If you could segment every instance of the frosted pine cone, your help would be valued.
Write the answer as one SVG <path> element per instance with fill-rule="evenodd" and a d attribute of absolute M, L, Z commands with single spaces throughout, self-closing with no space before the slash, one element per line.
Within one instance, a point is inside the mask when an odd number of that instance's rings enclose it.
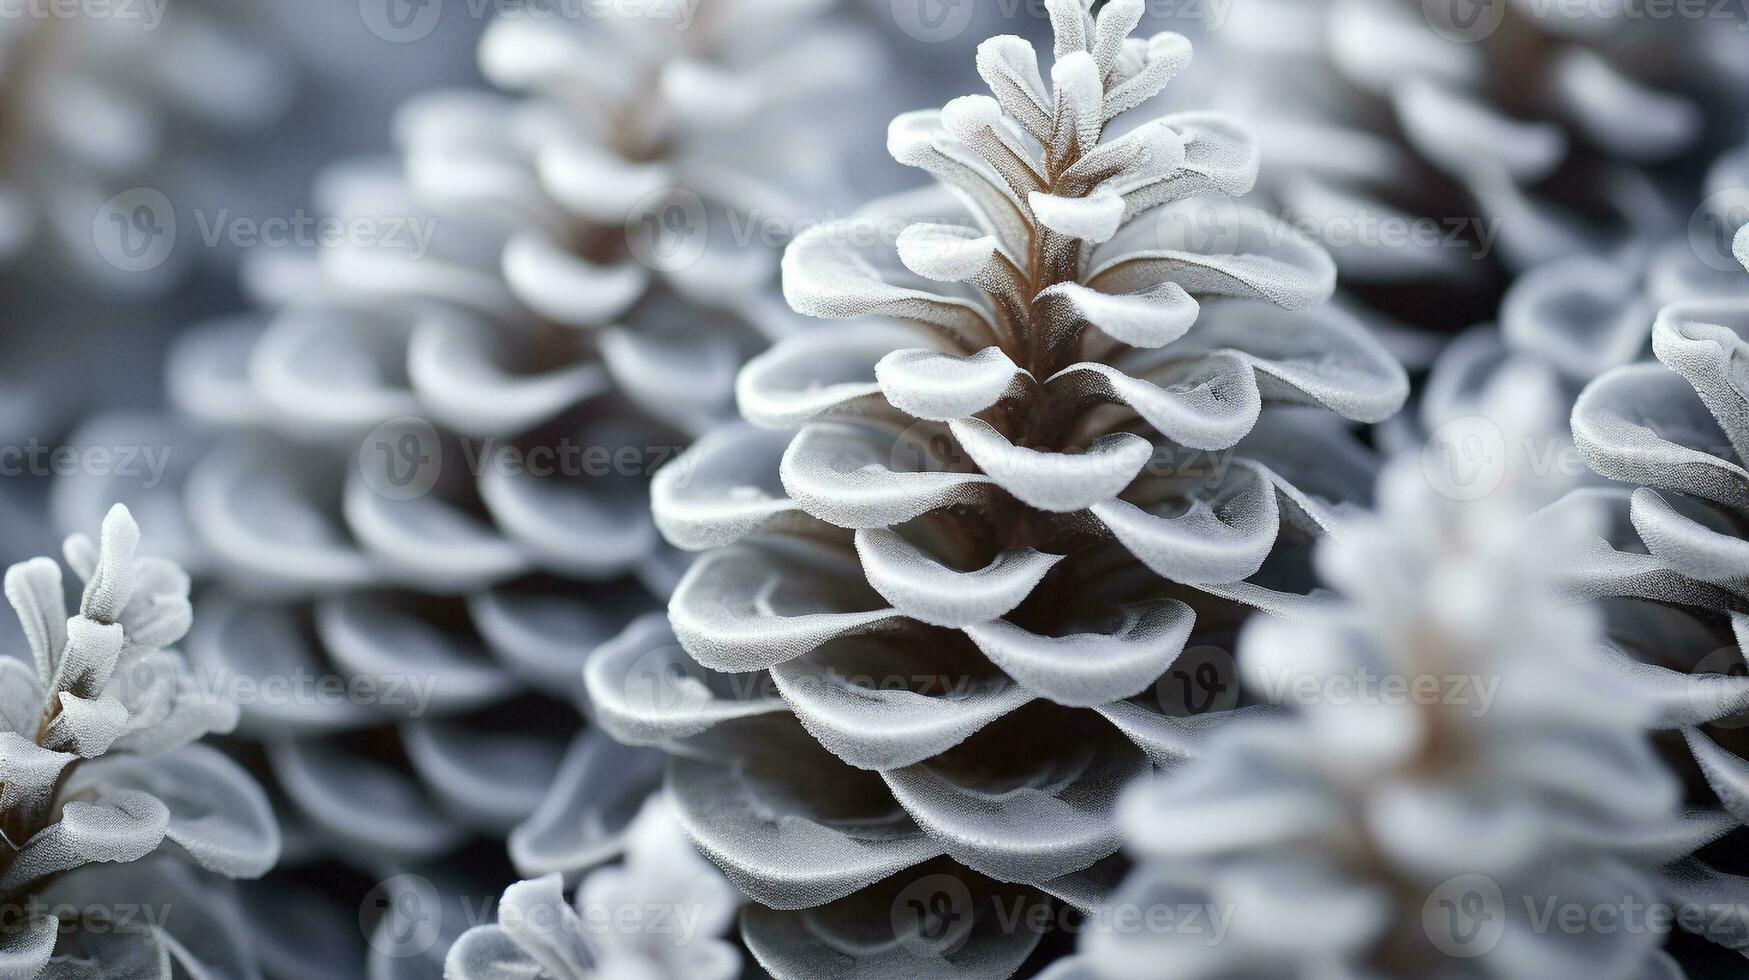
<path fill-rule="evenodd" d="M 193 200 L 199 181 L 189 179 L 243 131 L 267 121 L 289 101 L 290 71 L 260 47 L 255 24 L 229 4 L 180 0 L 172 3 L 18 3 L 0 18 L 0 293 L 5 294 L 6 326 L 0 333 L 0 439 L 13 446 L 62 437 L 69 420 L 134 377 L 118 365 L 116 336 L 136 337 L 163 324 L 150 304 L 139 303 L 140 291 L 158 292 L 175 283 L 192 248 L 172 249 L 170 203 Z"/>
<path fill-rule="evenodd" d="M 740 950 L 719 938 L 733 922 L 740 898 L 719 873 L 693 850 L 662 796 L 648 800 L 628 832 L 624 862 L 590 872 L 576 889 L 574 904 L 564 902 L 562 877 L 556 874 L 511 886 L 499 904 L 498 923 L 472 928 L 450 949 L 444 974 L 451 980 L 491 980 L 510 975 L 552 980 L 733 980 L 741 974 Z"/>
<path fill-rule="evenodd" d="M 139 282 L 140 276 L 114 268 L 92 250 L 94 222 L 107 199 L 143 184 L 170 191 L 177 169 L 169 164 L 219 132 L 265 122 L 287 103 L 291 91 L 287 69 L 265 54 L 235 12 L 205 0 L 180 0 L 175 4 L 92 5 L 66 17 L 67 6 L 23 5 L 0 22 L 0 62 L 6 96 L 0 159 L 0 265 L 47 252 L 78 262 L 86 275 L 118 285 Z"/>
<path fill-rule="evenodd" d="M 1578 509 L 1527 534 L 1523 522 L 1555 486 L 1538 463 L 1565 403 L 1551 377 L 1520 361 L 1487 390 L 1482 407 L 1502 435 L 1493 492 L 1449 497 L 1427 478 L 1420 456 L 1403 457 L 1384 472 L 1377 517 L 1353 522 L 1317 550 L 1318 568 L 1348 602 L 1293 623 L 1263 616 L 1246 625 L 1239 651 L 1241 671 L 1252 691 L 1292 709 L 1284 716 L 1236 721 L 1212 734 L 1201 759 L 1133 791 L 1124 808 L 1131 849 L 1141 864 L 1083 938 L 1083 956 L 1048 973 L 1051 980 L 1177 977 L 1679 977 L 1681 972 L 1660 950 L 1666 928 L 1625 917 L 1671 907 L 1662 867 L 1722 834 L 1730 825 L 1723 813 L 1681 811 L 1681 787 L 1645 737 L 1658 705 L 1596 658 L 1603 638 L 1598 610 L 1565 603 L 1555 592 L 1564 565 L 1595 530 Z M 1569 924 L 1550 928 L 1549 909 Z M 1571 909 L 1586 913 L 1578 930 Z"/>
<path fill-rule="evenodd" d="M 1054 92 L 1046 93 L 1030 44 L 1008 36 L 984 42 L 978 65 L 998 98 L 970 97 L 893 122 L 889 149 L 952 188 L 906 193 L 799 236 L 784 258 L 785 295 L 805 314 L 866 319 L 785 339 L 741 372 L 738 399 L 752 426 L 713 433 L 656 477 L 656 521 L 678 546 L 713 550 L 691 567 L 669 606 L 675 641 L 655 620 L 598 653 L 585 676 L 600 719 L 619 738 L 677 748 L 669 778 L 687 831 L 760 904 L 744 920 L 749 945 L 774 974 L 813 975 L 841 954 L 897 969 L 1011 974 L 1039 937 L 981 918 L 963 946 L 920 954 L 905 934 L 886 939 L 887 907 L 912 878 L 942 869 L 1011 900 L 1094 901 L 1116 845 L 1115 792 L 1128 778 L 1189 753 L 1204 720 L 1167 715 L 1149 695 L 1196 627 L 1217 638 L 1243 612 L 1235 599 L 1283 608 L 1304 604 L 1293 559 L 1369 481 L 1367 456 L 1342 433 L 1336 415 L 1377 421 L 1402 403 L 1404 374 L 1351 319 L 1316 304 L 1332 290 L 1328 257 L 1266 216 L 1223 199 L 1250 187 L 1258 161 L 1242 129 L 1208 113 L 1166 117 L 1102 144 L 1106 123 L 1155 95 L 1190 56 L 1183 37 L 1126 38 L 1142 14 L 1141 0 L 1108 3 L 1096 20 L 1080 0 L 1052 0 L 1057 39 Z M 1291 483 L 1316 457 L 1315 484 Z"/>
<path fill-rule="evenodd" d="M 267 799 L 249 776 L 217 751 L 195 743 L 208 733 L 231 731 L 237 720 L 236 706 L 213 698 L 181 655 L 166 647 L 182 638 L 191 621 L 187 577 L 172 562 L 134 556 L 140 532 L 126 508 L 117 505 L 104 521 L 100 544 L 78 534 L 66 540 L 66 561 L 86 583 L 77 613 L 67 618 L 60 567 L 46 557 L 15 565 L 5 575 L 5 589 L 30 647 L 31 661 L 0 657 L 5 728 L 0 734 L 4 789 L 0 796 L 0 828 L 8 853 L 0 865 L 0 900 L 10 912 L 0 940 L 0 971 L 9 977 L 92 975 L 156 977 L 254 974 L 253 958 L 223 879 L 200 874 L 194 866 L 227 878 L 257 878 L 275 864 L 281 840 Z"/>
<path fill-rule="evenodd" d="M 1491 315 L 1505 279 L 1492 270 L 1502 261 L 1510 273 L 1570 255 L 1610 256 L 1622 244 L 1655 244 L 1682 228 L 1702 180 L 1693 167 L 1740 139 L 1744 74 L 1749 41 L 1720 7 L 1705 17 L 1648 17 L 1628 4 L 1570 4 L 1533 2 L 1423 3 L 1412 0 L 1273 1 L 1236 4 L 1210 36 L 1235 80 L 1214 103 L 1253 118 L 1274 177 L 1267 189 L 1283 208 L 1315 226 L 1355 233 L 1332 247 L 1345 284 L 1374 305 L 1415 325 L 1447 324 L 1454 330 Z M 1378 236 L 1395 224 L 1426 222 L 1442 234 L 1389 243 Z M 1468 224 L 1455 244 L 1443 232 Z"/>
<path fill-rule="evenodd" d="M 322 212 L 408 236 L 322 249 L 315 260 L 255 264 L 248 284 L 274 310 L 199 330 L 172 357 L 171 387 L 188 415 L 218 430 L 217 445 L 183 476 L 190 536 L 216 586 L 192 648 L 210 670 L 260 691 L 244 705 L 244 723 L 298 833 L 297 863 L 335 856 L 372 876 L 413 869 L 468 895 L 503 884 L 503 838 L 522 877 L 576 872 L 612 856 L 636 804 L 658 781 L 660 759 L 582 729 L 581 655 L 665 595 L 677 574 L 648 517 L 646 474 L 724 414 L 738 363 L 795 318 L 773 298 L 776 250 L 741 246 L 736 233 L 792 220 L 787 201 L 751 178 L 779 179 L 814 160 L 785 135 L 814 83 L 842 83 L 868 63 L 860 42 L 812 19 L 819 5 L 712 4 L 685 33 L 616 6 L 616 17 L 578 22 L 507 17 L 489 28 L 480 55 L 488 77 L 527 95 L 441 94 L 413 102 L 397 120 L 402 165 L 335 168 L 317 191 Z M 263 952 L 276 975 L 358 970 L 341 949 L 276 942 Z M 419 956 L 372 964 L 400 976 L 438 971 L 449 935 Z M 61 509 L 77 513 L 90 489 L 67 486 Z"/>

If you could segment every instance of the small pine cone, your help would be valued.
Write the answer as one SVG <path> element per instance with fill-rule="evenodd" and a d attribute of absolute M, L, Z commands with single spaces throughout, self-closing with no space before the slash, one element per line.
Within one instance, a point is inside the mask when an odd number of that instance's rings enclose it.
<path fill-rule="evenodd" d="M 1720 242 L 1702 229 L 1731 229 L 1729 212 L 1741 202 L 1743 175 L 1749 174 L 1749 150 L 1740 149 L 1721 156 L 1708 171 L 1709 209 L 1696 212 L 1694 231 L 1657 245 L 1625 249 L 1611 256 L 1576 255 L 1553 260 L 1520 275 L 1504 295 L 1496 322 L 1473 327 L 1444 346 L 1416 394 L 1412 408 L 1383 423 L 1377 435 L 1381 445 L 1395 453 L 1417 452 L 1440 427 L 1477 415 L 1480 399 L 1502 366 L 1526 360 L 1540 363 L 1555 373 L 1569 406 L 1587 384 L 1608 371 L 1646 358 L 1651 335 L 1649 327 L 1660 308 L 1675 302 L 1749 297 L 1749 280 L 1730 256 L 1730 242 Z M 1570 441 L 1562 434 L 1557 454 L 1572 473 L 1582 470 Z"/>
<path fill-rule="evenodd" d="M 389 806 L 346 799 L 346 751 L 288 759 L 288 793 L 319 792 L 330 828 L 375 829 L 350 845 L 418 860 L 457 844 L 463 831 L 512 836 L 512 853 L 524 874 L 541 874 L 599 860 L 596 841 L 578 842 L 565 821 L 584 809 L 612 809 L 599 788 L 557 769 L 566 723 L 547 710 L 518 722 L 499 716 L 523 688 L 577 704 L 581 684 L 575 652 L 607 639 L 674 580 L 646 511 L 644 477 L 724 413 L 737 365 L 765 342 L 758 330 L 784 328 L 767 294 L 776 256 L 737 245 L 733 223 L 799 213 L 748 174 L 770 179 L 788 150 L 782 106 L 856 70 L 857 39 L 814 27 L 804 9 L 788 20 L 740 4 L 715 7 L 685 35 L 660 21 L 610 19 L 588 25 L 514 18 L 495 22 L 480 45 L 486 75 L 524 98 L 448 93 L 414 101 L 398 119 L 401 175 L 360 167 L 330 173 L 321 196 L 335 215 L 407 215 L 436 229 L 430 255 L 347 247 L 324 253 L 316 270 L 286 265 L 260 270 L 259 289 L 288 302 L 255 337 L 244 324 L 185 348 L 177 365 L 187 406 L 215 421 L 263 423 L 275 432 L 220 446 L 189 477 L 191 516 L 232 581 L 326 597 L 309 613 L 256 604 L 241 615 L 313 620 L 318 644 L 296 643 L 312 670 L 349 677 L 435 677 L 430 715 L 401 726 L 408 761 L 422 783 Z M 279 527 L 229 518 L 264 493 L 285 501 L 288 519 Z M 422 493 L 397 493 L 410 464 L 435 480 Z M 580 798 L 536 812 L 553 781 Z M 357 728 L 356 719 L 328 719 L 317 727 Z M 627 779 L 626 793 L 648 789 L 649 780 Z M 611 752 L 588 737 L 579 752 Z M 621 83 L 654 75 L 654 88 Z"/>
<path fill-rule="evenodd" d="M 227 878 L 259 878 L 279 859 L 280 833 L 265 793 L 241 767 L 199 740 L 236 727 L 238 707 L 213 696 L 181 654 L 167 648 L 182 638 L 191 623 L 188 575 L 164 559 L 135 557 L 141 531 L 126 508 L 117 504 L 105 517 L 99 543 L 82 534 L 67 538 L 64 557 L 85 583 L 78 610 L 68 618 L 59 564 L 45 557 L 14 565 L 5 575 L 5 591 L 29 647 L 29 658 L 0 657 L 0 837 L 6 845 L 0 864 L 0 906 L 8 911 L 0 937 L 0 961 L 9 977 L 89 975 L 150 977 L 197 976 L 248 959 L 248 939 L 235 919 Z"/>
<path fill-rule="evenodd" d="M 1163 118 L 1102 143 L 1107 123 L 1155 95 L 1190 57 L 1181 36 L 1130 39 L 1144 4 L 1051 0 L 1057 59 L 1047 91 L 1030 44 L 1009 36 L 984 42 L 977 64 L 997 98 L 970 97 L 893 122 L 889 149 L 946 186 L 887 199 L 798 237 L 784 257 L 785 294 L 801 313 L 861 321 L 786 338 L 742 370 L 737 393 L 750 425 L 714 432 L 656 477 L 656 522 L 677 546 L 704 550 L 670 601 L 671 633 L 656 619 L 595 655 L 585 676 L 598 718 L 617 738 L 676 749 L 668 777 L 687 831 L 761 907 L 744 917 L 747 943 L 775 975 L 820 975 L 837 956 L 869 959 L 866 969 L 1007 976 L 1026 958 L 1038 933 L 996 923 L 983 896 L 1023 912 L 1041 902 L 1094 903 L 1110 880 L 1119 788 L 1145 771 L 1192 755 L 1210 717 L 1166 710 L 1153 693 L 1194 633 L 1221 643 L 1249 603 L 1286 610 L 1312 604 L 1295 558 L 1371 485 L 1369 457 L 1342 430 L 1340 417 L 1374 422 L 1393 413 L 1407 392 L 1403 371 L 1353 320 L 1326 306 L 1334 273 L 1324 252 L 1259 212 L 1231 202 L 1257 175 L 1257 153 L 1234 122 L 1201 112 Z M 894 918 L 912 885 L 938 872 L 981 895 L 951 951 L 924 950 Z"/>
<path fill-rule="evenodd" d="M 741 898 L 719 873 L 695 852 L 671 813 L 671 805 L 660 793 L 648 799 L 627 833 L 626 857 L 620 865 L 593 869 L 577 885 L 573 902 L 565 902 L 562 876 L 555 874 L 510 886 L 499 903 L 498 922 L 471 928 L 449 949 L 444 974 L 450 980 L 495 980 L 509 975 L 538 976 L 552 980 L 734 980 L 743 972 L 740 950 L 720 937 L 733 923 Z"/>
<path fill-rule="evenodd" d="M 195 235 L 184 225 L 183 247 L 177 249 L 173 222 L 212 189 L 204 183 L 243 135 L 271 122 L 291 100 L 293 71 L 267 47 L 256 19 L 215 0 L 146 3 L 16 3 L 0 19 L 0 294 L 4 294 L 8 321 L 0 334 L 0 442 L 13 447 L 55 442 L 94 401 L 139 378 L 127 356 L 143 333 L 170 329 L 171 320 L 148 302 L 177 284 L 200 249 L 187 245 Z M 0 543 L 8 557 L 23 557 L 54 544 L 50 534 Z M 24 497 L 36 481 L 8 478 L 0 493 Z"/>

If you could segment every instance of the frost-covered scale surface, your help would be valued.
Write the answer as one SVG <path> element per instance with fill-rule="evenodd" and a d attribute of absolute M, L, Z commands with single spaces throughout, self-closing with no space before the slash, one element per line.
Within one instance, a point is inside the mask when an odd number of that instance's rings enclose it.
<path fill-rule="evenodd" d="M 1567 587 L 1578 597 L 1603 600 L 1614 643 L 1626 653 L 1616 664 L 1658 703 L 1657 727 L 1681 737 L 1696 769 L 1695 783 L 1704 785 L 1740 823 L 1749 823 L 1749 743 L 1743 742 L 1743 720 L 1749 716 L 1749 684 L 1742 675 L 1749 602 L 1744 593 L 1745 456 L 1749 441 L 1741 365 L 1749 339 L 1749 300 L 1737 296 L 1673 303 L 1659 312 L 1651 334 L 1657 361 L 1618 367 L 1587 386 L 1573 412 L 1573 439 L 1593 471 L 1623 484 L 1574 493 L 1554 509 L 1601 506 L 1611 517 L 1606 529 L 1571 563 Z M 1731 903 L 1739 913 L 1710 924 L 1708 938 L 1737 949 L 1749 948 L 1749 917 L 1741 914 L 1749 880 L 1729 849 L 1717 849 L 1685 867 L 1684 883 L 1694 900 Z M 1735 235 L 1734 254 L 1749 267 L 1749 229 Z"/>
<path fill-rule="evenodd" d="M 1131 912 L 1196 907 L 1226 915 L 1226 928 L 1089 929 L 1079 958 L 1055 966 L 1050 979 L 1183 977 L 1679 977 L 1682 971 L 1661 950 L 1664 932 L 1595 916 L 1590 910 L 1672 907 L 1663 866 L 1725 833 L 1731 820 L 1718 811 L 1682 811 L 1681 787 L 1646 738 L 1659 705 L 1599 658 L 1603 620 L 1595 608 L 1568 603 L 1556 592 L 1567 563 L 1595 532 L 1597 514 L 1574 508 L 1528 533 L 1523 522 L 1564 483 L 1538 466 L 1565 403 L 1548 373 L 1519 360 L 1487 388 L 1481 407 L 1504 429 L 1502 485 L 1475 500 L 1445 496 L 1430 482 L 1419 454 L 1401 457 L 1383 473 L 1377 516 L 1355 522 L 1316 553 L 1321 573 L 1348 601 L 1295 623 L 1263 616 L 1246 625 L 1238 656 L 1247 685 L 1293 708 L 1286 716 L 1235 721 L 1212 734 L 1202 759 L 1131 791 L 1124 809 L 1130 849 L 1140 863 L 1111 905 Z M 1587 911 L 1581 927 L 1551 927 L 1540 915 L 1569 908 Z"/>
<path fill-rule="evenodd" d="M 497 923 L 472 928 L 450 949 L 444 971 L 447 980 L 507 980 L 516 977 L 550 980 L 733 980 L 741 974 L 742 960 L 739 950 L 721 938 L 732 922 L 742 899 L 714 867 L 697 854 L 676 822 L 666 799 L 658 794 L 647 801 L 627 832 L 624 861 L 588 872 L 567 904 L 561 876 L 556 873 L 510 886 L 499 903 Z"/>
<path fill-rule="evenodd" d="M 0 829 L 6 849 L 0 860 L 0 902 L 29 914 L 8 917 L 9 931 L 0 936 L 0 974 L 21 979 L 38 975 L 169 978 L 172 974 L 252 976 L 256 970 L 225 890 L 194 872 L 193 865 L 229 878 L 258 878 L 276 863 L 280 836 L 267 799 L 249 776 L 217 751 L 194 743 L 210 732 L 229 732 L 237 722 L 237 707 L 212 697 L 180 654 L 167 648 L 182 638 L 191 622 L 187 576 L 170 561 L 135 556 L 141 533 L 126 508 L 118 505 L 106 516 L 99 543 L 79 534 L 66 540 L 65 559 L 85 583 L 78 609 L 68 617 L 59 565 L 46 557 L 15 565 L 5 575 L 5 593 L 28 639 L 30 658 L 0 657 Z M 61 921 L 50 909 L 75 909 L 84 921 Z"/>
<path fill-rule="evenodd" d="M 690 569 L 670 605 L 673 635 L 655 620 L 593 658 L 586 677 L 601 722 L 623 740 L 676 747 L 669 780 L 688 833 L 759 903 L 743 924 L 753 952 L 776 974 L 815 975 L 843 955 L 877 970 L 922 969 L 998 977 L 1016 968 L 1038 936 L 986 922 L 952 955 L 915 956 L 900 936 L 869 947 L 868 922 L 909 878 L 944 866 L 1009 900 L 1045 892 L 1084 904 L 1101 891 L 1101 861 L 1117 849 L 1116 790 L 1145 769 L 1190 755 L 1205 719 L 1168 715 L 1148 695 L 1196 628 L 1218 632 L 1243 613 L 1234 599 L 1291 609 L 1307 602 L 1293 568 L 1267 565 L 1322 533 L 1370 483 L 1367 456 L 1342 433 L 1337 415 L 1376 422 L 1403 401 L 1403 372 L 1352 320 L 1325 306 L 1334 272 L 1323 252 L 1257 211 L 1216 201 L 1250 188 L 1259 161 L 1238 124 L 1203 112 L 1163 118 L 1102 142 L 1105 124 L 1155 95 L 1189 59 L 1189 44 L 1174 33 L 1129 39 L 1143 11 L 1139 0 L 1107 4 L 1096 19 L 1078 0 L 1053 0 L 1057 60 L 1047 89 L 1030 44 L 1009 36 L 985 41 L 977 65 L 993 92 L 896 119 L 888 134 L 894 157 L 932 173 L 944 186 L 901 195 L 799 236 L 784 258 L 785 294 L 801 313 L 858 320 L 785 339 L 742 371 L 737 392 L 748 425 L 711 434 L 655 480 L 657 525 L 680 547 L 711 550 Z M 655 667 L 684 675 L 655 696 L 639 683 Z M 1209 212 L 1232 217 L 1201 239 Z"/>

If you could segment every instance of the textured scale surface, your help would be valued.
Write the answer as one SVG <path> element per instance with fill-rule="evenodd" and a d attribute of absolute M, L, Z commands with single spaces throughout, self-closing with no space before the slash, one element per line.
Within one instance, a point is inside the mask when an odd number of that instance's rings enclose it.
<path fill-rule="evenodd" d="M 1575 492 L 1550 511 L 1555 515 L 1572 508 L 1597 507 L 1609 515 L 1605 527 L 1569 565 L 1564 585 L 1576 597 L 1602 601 L 1614 643 L 1624 653 L 1615 664 L 1658 705 L 1656 724 L 1674 743 L 1672 755 L 1688 758 L 1696 782 L 1706 787 L 1739 825 L 1749 821 L 1749 767 L 1740 733 L 1749 702 L 1749 686 L 1742 677 L 1743 639 L 1749 608 L 1743 589 L 1749 551 L 1743 542 L 1745 449 L 1749 418 L 1741 375 L 1749 308 L 1740 294 L 1670 303 L 1659 311 L 1651 333 L 1656 360 L 1615 367 L 1586 386 L 1572 413 L 1572 438 L 1590 468 L 1612 483 Z M 1738 901 L 1749 887 L 1740 867 L 1694 861 L 1685 868 L 1681 882 L 1694 901 Z M 1739 914 L 1713 922 L 1706 934 L 1719 943 L 1743 949 L 1749 920 Z M 1737 232 L 1733 250 L 1739 262 L 1749 268 L 1749 231 Z"/>

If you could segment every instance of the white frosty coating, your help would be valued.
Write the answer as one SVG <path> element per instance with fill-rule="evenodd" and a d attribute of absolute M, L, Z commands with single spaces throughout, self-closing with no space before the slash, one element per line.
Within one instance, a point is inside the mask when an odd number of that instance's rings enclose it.
<path fill-rule="evenodd" d="M 1111 433 L 1100 437 L 1079 454 L 1056 454 L 1013 445 L 996 429 L 979 418 L 953 419 L 949 424 L 951 434 L 975 464 L 1012 495 L 1039 510 L 1068 513 L 1084 510 L 1121 493 L 1139 474 L 1150 458 L 1153 448 L 1147 439 L 1132 433 Z"/>
<path fill-rule="evenodd" d="M 1679 976 L 1656 935 L 1601 927 L 1551 934 L 1526 910 L 1574 902 L 1661 900 L 1659 869 L 1727 831 L 1719 813 L 1683 813 L 1681 785 L 1648 744 L 1655 701 L 1598 658 L 1602 621 L 1596 609 L 1566 603 L 1557 593 L 1566 562 L 1596 533 L 1596 514 L 1574 508 L 1527 531 L 1523 523 L 1562 485 L 1538 471 L 1534 444 L 1558 426 L 1562 401 L 1550 375 L 1519 361 L 1488 388 L 1481 409 L 1508 432 L 1499 487 L 1470 501 L 1443 494 L 1427 477 L 1418 454 L 1398 459 L 1383 474 L 1377 515 L 1355 520 L 1317 551 L 1318 567 L 1346 602 L 1296 622 L 1261 617 L 1246 625 L 1237 658 L 1250 689 L 1293 710 L 1266 720 L 1235 721 L 1214 731 L 1199 759 L 1132 790 L 1123 807 L 1130 850 L 1141 863 L 1112 906 L 1224 909 L 1223 934 L 1093 928 L 1083 936 L 1081 956 L 1048 976 L 1139 980 L 1173 974 L 1209 978 L 1363 976 L 1466 978 L 1518 976 Z M 1437 696 L 1389 696 L 1391 678 L 1405 685 L 1438 684 Z M 1484 906 L 1468 920 L 1447 918 L 1471 887 Z M 1478 941 L 1466 926 L 1483 917 L 1498 931 Z"/>
<path fill-rule="evenodd" d="M 1011 394 L 1024 373 L 998 348 L 991 347 L 967 357 L 943 352 L 911 348 L 889 351 L 875 364 L 875 374 L 886 402 L 893 408 L 914 418 L 943 422 L 975 414 L 997 404 L 1002 398 Z"/>
<path fill-rule="evenodd" d="M 861 407 L 876 411 L 885 407 L 874 397 L 879 387 L 867 377 L 879 360 L 901 339 L 915 339 L 915 333 L 900 326 L 874 321 L 835 336 L 814 332 L 797 337 L 797 342 L 767 351 L 748 362 L 737 383 L 741 412 L 748 421 L 770 429 L 800 425 L 831 411 L 847 413 Z"/>
<path fill-rule="evenodd" d="M 1159 348 L 1178 339 L 1197 321 L 1200 305 L 1178 283 L 1166 282 L 1153 289 L 1132 294 L 1110 295 L 1073 282 L 1054 285 L 1041 293 L 1041 298 L 1054 298 L 1072 305 L 1077 316 L 1119 342 L 1141 349 Z"/>
<path fill-rule="evenodd" d="M 1207 611 L 1216 630 L 1241 602 L 1283 607 L 1306 601 L 1294 572 L 1265 567 L 1276 547 L 1299 548 L 1332 526 L 1341 504 L 1368 494 L 1370 462 L 1335 417 L 1374 422 L 1396 411 L 1408 390 L 1404 372 L 1353 319 L 1318 305 L 1332 293 L 1334 268 L 1322 250 L 1271 216 L 1228 200 L 1250 189 L 1260 166 L 1254 142 L 1239 124 L 1205 112 L 1166 116 L 1102 143 L 1109 120 L 1155 95 L 1191 56 L 1183 37 L 1131 38 L 1143 1 L 1049 0 L 1058 46 L 1048 80 L 1030 43 L 1010 36 L 984 42 L 977 65 L 992 93 L 901 116 L 887 130 L 890 154 L 935 176 L 938 186 L 883 199 L 796 237 L 783 258 L 785 298 L 801 314 L 852 321 L 783 339 L 741 371 L 736 394 L 750 428 L 705 438 L 657 480 L 655 520 L 674 545 L 702 551 L 669 602 L 673 638 L 644 634 L 593 663 L 587 680 L 616 735 L 674 751 L 670 780 L 687 831 L 765 911 L 749 914 L 743 934 L 764 965 L 779 975 L 1005 976 L 1038 937 L 986 922 L 961 953 L 932 957 L 882 935 L 887 916 L 878 899 L 939 864 L 994 895 L 1092 904 L 1109 883 L 1118 788 L 1151 765 L 1193 756 L 1205 726 L 1168 710 L 1156 688 Z M 693 664 L 647 693 L 636 679 L 673 669 L 681 645 Z"/>
<path fill-rule="evenodd" d="M 141 533 L 127 509 L 117 504 L 105 519 L 99 543 L 79 534 L 66 540 L 66 560 L 85 583 L 77 614 L 67 617 L 59 565 L 43 557 L 12 566 L 5 575 L 5 590 L 30 648 L 31 663 L 9 656 L 0 659 L 0 826 L 8 846 L 0 870 L 0 892 L 19 909 L 27 899 L 51 901 L 66 874 L 93 864 L 100 868 L 78 874 L 82 883 L 113 865 L 141 860 L 169 841 L 201 867 L 229 878 L 258 878 L 277 862 L 280 834 L 264 793 L 241 768 L 213 749 L 193 744 L 209 732 L 229 733 L 237 724 L 237 706 L 212 697 L 180 654 L 164 648 L 181 639 L 191 624 L 187 576 L 171 562 L 135 556 Z M 141 930 L 109 944 L 98 938 L 97 975 L 169 977 L 172 957 L 180 969 L 204 976 L 198 954 L 157 930 Z M 10 929 L 0 941 L 0 960 L 9 976 L 32 977 L 45 968 L 78 969 L 74 952 L 54 957 L 57 928 L 79 929 L 44 911 Z M 167 896 L 164 860 L 153 858 L 144 886 Z M 191 947 L 242 945 L 243 936 L 194 937 Z M 179 922 L 199 915 L 189 908 Z"/>
<path fill-rule="evenodd" d="M 964 573 L 941 565 L 888 528 L 857 530 L 856 546 L 866 580 L 902 613 L 920 621 L 951 628 L 965 628 L 996 619 L 1015 609 L 1063 556 L 1048 555 L 1029 548 L 1003 552 L 988 567 Z"/>
<path fill-rule="evenodd" d="M 1029 194 L 1028 201 L 1036 220 L 1041 226 L 1066 237 L 1096 244 L 1108 241 L 1116 234 L 1124 214 L 1124 201 L 1117 193 L 1103 192 L 1079 198 L 1050 195 L 1034 191 Z"/>
<path fill-rule="evenodd" d="M 733 921 L 741 899 L 715 869 L 696 853 L 675 820 L 666 798 L 651 796 L 628 831 L 624 862 L 590 872 L 583 878 L 571 902 L 565 901 L 561 876 L 556 873 L 510 886 L 499 903 L 497 923 L 472 927 L 449 949 L 444 968 L 445 980 L 499 980 L 510 976 L 556 980 L 732 980 L 741 973 L 740 951 L 720 937 Z"/>

